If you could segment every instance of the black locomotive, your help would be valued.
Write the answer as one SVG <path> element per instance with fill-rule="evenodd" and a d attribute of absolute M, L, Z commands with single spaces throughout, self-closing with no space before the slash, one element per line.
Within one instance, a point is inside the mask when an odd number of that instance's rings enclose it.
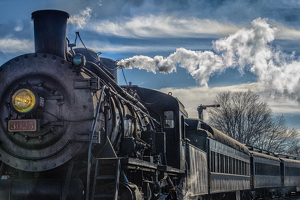
<path fill-rule="evenodd" d="M 0 93 L 0 200 L 37 199 L 50 200 L 129 199 L 220 199 L 225 197 L 232 199 L 252 199 L 264 196 L 275 196 L 289 194 L 300 191 L 300 161 L 268 155 L 250 150 L 244 145 L 197 119 L 189 119 L 182 103 L 171 95 L 148 89 L 130 85 L 122 87 L 118 86 L 117 65 L 113 60 L 99 57 L 93 50 L 85 48 L 76 48 L 66 37 L 68 13 L 54 10 L 45 10 L 32 13 L 34 23 L 35 45 L 35 53 L 25 54 L 12 59 L 0 67 L 0 78 L 1 82 Z"/>

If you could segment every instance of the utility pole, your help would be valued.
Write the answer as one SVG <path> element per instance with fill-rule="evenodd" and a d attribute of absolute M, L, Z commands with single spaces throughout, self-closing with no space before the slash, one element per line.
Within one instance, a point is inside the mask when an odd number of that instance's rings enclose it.
<path fill-rule="evenodd" d="M 199 119 L 203 120 L 203 110 L 207 108 L 208 107 L 220 107 L 220 104 L 210 105 L 202 105 L 201 103 L 201 105 L 197 107 L 198 115 Z"/>

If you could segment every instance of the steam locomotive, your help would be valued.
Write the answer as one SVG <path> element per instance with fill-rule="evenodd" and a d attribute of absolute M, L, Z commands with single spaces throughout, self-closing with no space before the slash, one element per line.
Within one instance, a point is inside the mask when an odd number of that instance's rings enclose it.
<path fill-rule="evenodd" d="M 0 67 L 0 167 L 0 200 L 37 199 L 50 200 L 131 199 L 135 200 L 148 199 L 220 199 L 224 198 L 235 199 L 252 199 L 264 196 L 276 196 L 294 193 L 300 191 L 300 161 L 289 157 L 281 158 L 277 155 L 251 147 L 247 147 L 198 119 L 190 119 L 182 103 L 170 94 L 130 85 L 122 87 L 118 85 L 117 68 L 116 62 L 108 58 L 101 57 L 93 50 L 86 48 L 77 48 L 66 37 L 68 13 L 54 10 L 42 10 L 31 13 L 34 21 L 35 52 L 15 57 Z"/>

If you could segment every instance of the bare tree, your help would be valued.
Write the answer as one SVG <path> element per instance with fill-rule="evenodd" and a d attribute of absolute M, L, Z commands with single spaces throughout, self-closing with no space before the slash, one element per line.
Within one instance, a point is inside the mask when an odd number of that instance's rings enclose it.
<path fill-rule="evenodd" d="M 293 129 L 289 130 L 285 124 L 286 122 L 284 116 L 274 117 L 272 111 L 266 102 L 261 101 L 258 94 L 250 91 L 244 92 L 222 92 L 216 96 L 215 103 L 221 105 L 220 108 L 208 110 L 209 116 L 209 122 L 218 129 L 235 139 L 245 144 L 251 145 L 266 150 L 281 153 L 286 153 L 290 151 L 292 147 L 296 149 L 297 143 L 289 138 L 297 138 L 297 131 Z"/>

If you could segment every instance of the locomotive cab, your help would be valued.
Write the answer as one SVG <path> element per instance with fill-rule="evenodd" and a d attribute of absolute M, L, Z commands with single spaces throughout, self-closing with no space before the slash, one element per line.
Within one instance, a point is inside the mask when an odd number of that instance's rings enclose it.
<path fill-rule="evenodd" d="M 143 88 L 136 86 L 123 86 L 129 93 L 133 93 L 133 96 L 136 96 L 145 106 L 148 110 L 151 116 L 158 122 L 156 127 L 157 135 L 165 133 L 166 143 L 166 152 L 164 161 L 163 165 L 168 165 L 181 170 L 185 169 L 185 132 L 185 119 L 188 115 L 182 103 L 176 98 L 169 94 L 167 94 L 154 90 Z"/>

